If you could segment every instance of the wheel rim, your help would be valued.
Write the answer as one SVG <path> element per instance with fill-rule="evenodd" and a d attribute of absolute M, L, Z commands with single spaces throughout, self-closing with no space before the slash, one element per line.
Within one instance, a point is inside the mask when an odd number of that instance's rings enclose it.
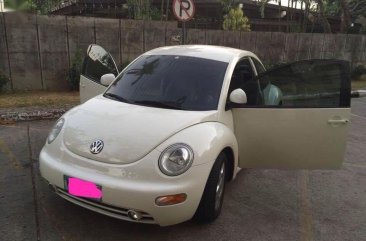
<path fill-rule="evenodd" d="M 220 170 L 219 175 L 219 176 L 216 188 L 216 193 L 215 206 L 215 210 L 217 210 L 219 209 L 221 205 L 224 188 L 225 178 L 225 163 L 223 163 Z"/>

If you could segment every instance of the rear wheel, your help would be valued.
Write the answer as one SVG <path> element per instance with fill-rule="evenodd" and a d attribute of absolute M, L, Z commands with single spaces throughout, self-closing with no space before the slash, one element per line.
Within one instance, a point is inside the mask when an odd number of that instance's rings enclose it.
<path fill-rule="evenodd" d="M 226 172 L 227 158 L 225 154 L 221 153 L 217 158 L 214 164 L 207 181 L 202 198 L 195 214 L 194 219 L 199 222 L 204 223 L 211 222 L 215 220 L 221 212 L 221 208 L 223 203 L 224 193 L 225 188 Z"/>

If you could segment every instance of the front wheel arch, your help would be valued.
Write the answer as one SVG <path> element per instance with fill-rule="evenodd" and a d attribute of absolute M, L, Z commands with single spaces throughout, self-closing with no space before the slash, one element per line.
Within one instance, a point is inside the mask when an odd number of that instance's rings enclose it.
<path fill-rule="evenodd" d="M 227 160 L 226 177 L 226 181 L 230 181 L 232 180 L 234 176 L 235 164 L 235 158 L 233 149 L 230 147 L 225 147 L 222 152 L 226 155 Z"/>
<path fill-rule="evenodd" d="M 209 175 L 207 179 L 203 194 L 200 201 L 199 205 L 194 215 L 193 219 L 200 223 L 208 223 L 212 222 L 220 215 L 224 198 L 225 184 L 227 180 L 226 176 L 227 172 L 228 162 L 225 152 L 221 152 L 218 156 L 213 165 Z M 219 191 L 221 193 L 218 195 Z M 219 203 L 216 201 L 219 200 Z M 224 173 L 224 175 L 221 174 Z"/>

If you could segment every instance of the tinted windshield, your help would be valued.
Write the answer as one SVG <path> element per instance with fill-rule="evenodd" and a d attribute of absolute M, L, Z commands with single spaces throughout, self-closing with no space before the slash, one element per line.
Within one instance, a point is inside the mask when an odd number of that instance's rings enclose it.
<path fill-rule="evenodd" d="M 220 94 L 224 76 L 228 64 L 224 62 L 194 57 L 166 55 L 146 55 L 141 57 L 126 69 L 109 88 L 103 96 L 129 103 L 165 108 L 189 110 L 213 110 L 217 109 Z"/>

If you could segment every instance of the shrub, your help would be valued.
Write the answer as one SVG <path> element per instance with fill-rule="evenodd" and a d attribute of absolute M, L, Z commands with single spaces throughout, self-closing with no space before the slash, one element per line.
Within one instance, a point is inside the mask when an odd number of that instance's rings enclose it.
<path fill-rule="evenodd" d="M 248 18 L 245 16 L 243 11 L 241 8 L 237 7 L 238 8 L 232 8 L 229 12 L 229 13 L 224 16 L 223 29 L 226 30 L 246 31 L 246 32 L 250 31 L 250 26 Z"/>

